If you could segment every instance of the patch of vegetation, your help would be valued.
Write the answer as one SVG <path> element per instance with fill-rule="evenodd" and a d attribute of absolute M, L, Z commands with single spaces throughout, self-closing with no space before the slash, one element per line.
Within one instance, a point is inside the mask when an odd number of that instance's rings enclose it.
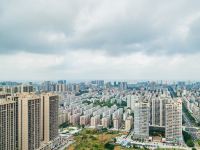
<path fill-rule="evenodd" d="M 197 141 L 197 142 L 200 147 L 200 140 Z"/>
<path fill-rule="evenodd" d="M 69 123 L 67 122 L 62 123 L 64 124 L 59 125 L 59 128 L 65 128 L 69 126 Z"/>
<path fill-rule="evenodd" d="M 114 149 L 114 145 L 113 140 L 115 137 L 119 136 L 119 134 L 113 134 L 109 133 L 109 131 L 106 132 L 106 129 L 99 130 L 93 129 L 83 129 L 80 133 L 75 136 L 74 138 L 76 142 L 69 147 L 70 150 L 99 150 L 103 149 L 110 150 Z"/>
<path fill-rule="evenodd" d="M 113 126 L 113 121 L 111 121 L 109 125 L 109 128 L 112 128 Z"/>
<path fill-rule="evenodd" d="M 165 129 L 161 127 L 150 127 L 149 130 L 149 135 L 152 136 L 160 136 L 164 137 L 165 135 Z"/>
<path fill-rule="evenodd" d="M 129 115 L 132 116 L 134 119 L 134 113 L 133 112 Z"/>
<path fill-rule="evenodd" d="M 115 148 L 114 144 L 112 144 L 108 142 L 104 145 L 105 150 L 106 149 L 107 150 L 114 150 L 114 146 Z"/>
<path fill-rule="evenodd" d="M 107 132 L 109 130 L 106 128 L 102 128 L 102 130 L 101 128 L 102 132 Z"/>
<path fill-rule="evenodd" d="M 117 106 L 122 108 L 127 106 L 127 102 L 126 101 L 122 101 L 120 105 L 119 103 L 116 104 Z"/>
<path fill-rule="evenodd" d="M 184 131 L 183 132 L 183 138 L 185 142 L 188 147 L 194 147 L 194 143 L 191 136 L 188 132 Z"/>
<path fill-rule="evenodd" d="M 182 118 L 182 124 L 184 125 L 186 123 L 184 119 L 183 114 L 182 116 L 183 120 Z"/>
<path fill-rule="evenodd" d="M 100 105 L 101 107 L 106 106 L 110 108 L 110 107 L 114 105 L 115 104 L 110 102 L 112 101 L 109 100 L 105 102 L 105 101 L 100 102 L 98 99 L 96 102 L 95 100 L 94 104 L 93 102 L 94 106 Z"/>
<path fill-rule="evenodd" d="M 87 103 L 88 105 L 92 103 L 91 101 L 87 100 L 86 100 L 81 103 Z"/>

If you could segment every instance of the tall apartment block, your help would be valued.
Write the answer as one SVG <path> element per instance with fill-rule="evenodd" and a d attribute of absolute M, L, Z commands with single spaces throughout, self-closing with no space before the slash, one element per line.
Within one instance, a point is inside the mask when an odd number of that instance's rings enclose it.
<path fill-rule="evenodd" d="M 109 128 L 110 122 L 110 117 L 106 116 L 108 117 L 103 117 L 101 121 L 102 121 L 102 126 L 105 128 Z"/>
<path fill-rule="evenodd" d="M 132 129 L 133 122 L 133 118 L 134 117 L 130 116 L 126 118 L 125 123 L 125 129 L 126 131 L 130 131 L 131 127 Z"/>
<path fill-rule="evenodd" d="M 171 143 L 183 144 L 182 143 L 183 141 L 182 136 L 182 103 L 181 99 L 176 100 L 178 101 L 172 102 L 170 104 L 166 104 L 166 117 L 165 134 L 166 142 Z"/>
<path fill-rule="evenodd" d="M 115 130 L 119 130 L 121 126 L 122 120 L 120 115 L 118 116 L 113 117 L 113 127 Z"/>
<path fill-rule="evenodd" d="M 96 115 L 96 116 L 91 117 L 91 127 L 93 128 L 97 128 L 97 127 L 100 123 L 100 115 Z"/>
<path fill-rule="evenodd" d="M 147 139 L 149 136 L 149 103 L 145 102 L 137 102 L 136 104 L 135 102 L 134 117 L 134 138 L 145 139 Z"/>
<path fill-rule="evenodd" d="M 72 125 L 76 125 L 80 124 L 80 117 L 81 113 L 77 113 L 70 116 L 70 122 Z"/>
<path fill-rule="evenodd" d="M 66 111 L 64 111 L 60 109 L 58 111 L 58 124 L 60 125 L 66 122 L 67 122 L 67 121 L 68 117 L 67 119 L 68 116 L 68 112 Z"/>
<path fill-rule="evenodd" d="M 135 105 L 135 104 L 138 100 L 140 98 L 136 95 L 127 95 L 127 107 L 129 107 L 133 112 Z"/>
<path fill-rule="evenodd" d="M 88 115 L 82 115 L 84 116 L 80 116 L 80 125 L 88 125 L 90 122 L 90 116 Z"/>
<path fill-rule="evenodd" d="M 40 126 L 41 118 L 41 101 L 40 96 L 38 96 L 34 94 L 30 94 L 26 93 L 28 94 L 20 94 L 17 101 L 18 105 L 18 148 L 19 150 L 23 150 L 27 149 L 28 150 L 34 150 L 40 147 L 40 142 L 41 138 L 40 134 L 41 130 Z"/>
<path fill-rule="evenodd" d="M 45 148 L 45 144 L 50 142 L 54 140 L 58 135 L 58 96 L 51 93 L 42 94 L 42 95 L 43 96 L 32 93 L 22 93 L 18 94 L 15 94 L 11 96 L 7 96 L 7 102 L 12 103 L 13 106 L 9 108 L 9 111 L 14 111 L 15 113 L 13 114 L 15 119 L 15 122 L 8 124 L 10 125 L 14 125 L 16 130 L 15 131 L 15 132 L 11 130 L 8 132 L 14 132 L 12 137 L 14 138 L 16 144 L 14 148 L 14 150 L 31 150 L 40 149 L 41 146 Z M 1 118 L 0 122 L 4 122 Z M 10 147 L 9 150 L 13 150 Z"/>
<path fill-rule="evenodd" d="M 11 100 L 1 99 L 0 100 L 0 150 L 16 150 L 16 143 L 17 145 L 16 138 L 16 111 L 15 102 Z"/>
<path fill-rule="evenodd" d="M 171 99 L 171 97 L 165 97 L 155 96 L 151 98 L 150 103 L 150 124 L 153 126 L 160 126 L 164 127 L 165 125 L 165 115 L 166 111 L 165 106 L 166 104 L 170 103 Z"/>
<path fill-rule="evenodd" d="M 47 142 L 52 141 L 57 137 L 58 137 L 58 107 L 59 99 L 58 95 L 56 95 L 52 93 L 46 93 L 41 95 L 41 125 L 40 123 L 41 129 L 41 141 Z"/>

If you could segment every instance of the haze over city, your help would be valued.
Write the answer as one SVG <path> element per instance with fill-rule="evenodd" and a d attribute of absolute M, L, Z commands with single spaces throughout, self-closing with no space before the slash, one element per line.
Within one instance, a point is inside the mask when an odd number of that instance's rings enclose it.
<path fill-rule="evenodd" d="M 179 0 L 165 2 L 154 0 L 148 1 L 142 0 L 138 1 L 128 0 L 100 0 L 85 0 L 84 2 L 80 0 L 63 0 L 59 1 L 51 0 L 43 0 L 29 1 L 25 0 L 15 1 L 11 1 L 1 0 L 0 9 L 0 60 L 1 80 L 55 80 L 59 79 L 78 80 L 100 79 L 115 80 L 183 80 L 200 80 L 200 58 L 199 42 L 200 36 L 199 32 L 200 24 L 200 20 L 199 1 Z"/>

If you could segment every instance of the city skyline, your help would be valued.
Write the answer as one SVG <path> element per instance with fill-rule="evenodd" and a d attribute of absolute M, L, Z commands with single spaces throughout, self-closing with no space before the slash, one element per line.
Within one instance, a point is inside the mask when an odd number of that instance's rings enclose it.
<path fill-rule="evenodd" d="M 200 82 L 187 82 L 181 81 L 175 83 L 167 84 L 160 82 L 139 82 L 132 84 L 117 81 L 113 82 L 101 80 L 94 80 L 89 82 L 67 83 L 67 80 L 59 80 L 57 81 L 45 81 L 36 83 L 30 82 L 25 83 L 13 82 L 0 82 L 0 150 L 24 150 L 28 149 L 33 150 L 61 150 L 72 149 L 76 150 L 88 148 L 107 149 L 107 145 L 111 144 L 113 150 L 115 147 L 140 148 L 164 148 L 183 149 L 187 150 L 193 147 L 193 149 L 199 149 L 200 129 Z M 101 140 L 108 135 L 112 135 L 106 140 Z"/>
<path fill-rule="evenodd" d="M 0 0 L 0 137 L 0 150 L 86 150 L 149 149 L 200 150 L 200 44 L 200 1 L 178 0 L 168 1 L 150 0 L 55 0 Z"/>
<path fill-rule="evenodd" d="M 188 0 L 178 0 L 171 2 L 161 2 L 154 0 L 148 2 L 144 0 L 140 1 L 133 1 L 129 0 L 125 1 L 120 0 L 116 1 L 93 1 L 89 0 L 82 2 L 80 0 L 70 1 L 71 0 L 57 2 L 53 0 L 48 1 L 48 6 L 46 0 L 42 1 L 30 1 L 20 0 L 19 2 L 11 1 L 8 2 L 3 0 L 0 7 L 0 60 L 1 80 L 56 80 L 60 79 L 77 80 L 88 80 L 92 79 L 117 80 L 200 80 L 200 69 L 200 65 L 199 34 L 199 25 L 200 21 L 199 2 L 192 2 Z"/>

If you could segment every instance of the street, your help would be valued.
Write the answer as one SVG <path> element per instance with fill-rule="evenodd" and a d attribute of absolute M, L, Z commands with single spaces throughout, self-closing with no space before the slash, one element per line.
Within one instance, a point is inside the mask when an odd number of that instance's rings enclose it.
<path fill-rule="evenodd" d="M 66 150 L 64 149 L 68 147 L 73 143 L 75 142 L 73 141 L 69 141 L 69 142 L 63 145 L 59 148 L 57 149 L 60 150 Z"/>
<path fill-rule="evenodd" d="M 183 110 L 182 114 L 183 112 L 183 118 L 185 122 L 185 126 L 188 127 L 193 127 L 193 125 L 190 120 L 187 116 Z"/>

